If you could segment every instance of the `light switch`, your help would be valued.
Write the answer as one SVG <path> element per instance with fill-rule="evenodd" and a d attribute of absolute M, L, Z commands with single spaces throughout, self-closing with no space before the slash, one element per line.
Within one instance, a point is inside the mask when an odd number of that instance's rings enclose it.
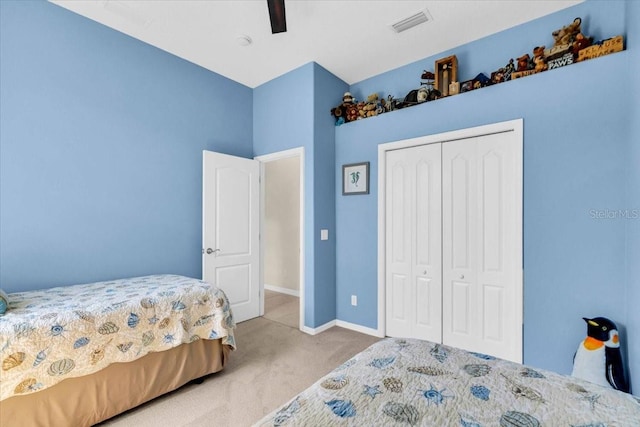
<path fill-rule="evenodd" d="M 328 240 L 329 236 L 328 229 L 321 229 L 321 240 Z"/>

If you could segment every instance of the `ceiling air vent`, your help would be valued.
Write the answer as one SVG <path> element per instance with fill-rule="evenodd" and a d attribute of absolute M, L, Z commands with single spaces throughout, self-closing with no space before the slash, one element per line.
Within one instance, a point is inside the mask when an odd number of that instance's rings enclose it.
<path fill-rule="evenodd" d="M 392 29 L 397 33 L 405 31 L 418 25 L 432 20 L 432 18 L 427 9 L 419 12 L 402 20 L 395 23 L 391 25 Z"/>

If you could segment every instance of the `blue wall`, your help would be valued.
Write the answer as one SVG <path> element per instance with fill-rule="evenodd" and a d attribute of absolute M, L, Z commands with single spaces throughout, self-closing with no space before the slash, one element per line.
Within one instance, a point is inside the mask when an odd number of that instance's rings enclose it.
<path fill-rule="evenodd" d="M 340 164 L 370 160 L 372 181 L 370 196 L 342 197 L 336 181 L 336 213 L 338 233 L 337 259 L 337 314 L 339 319 L 377 329 L 377 144 L 519 118 L 524 120 L 524 363 L 567 373 L 571 370 L 573 354 L 587 331 L 581 317 L 603 315 L 625 324 L 625 223 L 591 219 L 590 210 L 624 205 L 626 201 L 625 184 L 627 178 L 625 165 L 630 137 L 630 118 L 625 109 L 631 77 L 627 70 L 630 51 L 605 57 L 341 126 L 336 133 L 336 177 L 340 176 Z M 577 16 L 583 17 L 587 34 L 603 38 L 625 33 L 626 5 L 622 2 L 588 2 L 580 5 L 353 85 L 351 89 L 359 99 L 372 92 L 403 95 L 414 88 L 423 69 L 433 69 L 434 60 L 449 54 L 459 55 L 460 79 L 470 79 L 482 70 L 487 74 L 507 63 L 508 59 L 530 51 L 535 44 L 552 43 L 551 31 L 569 23 Z M 350 294 L 358 294 L 359 307 L 349 306 Z"/>
<path fill-rule="evenodd" d="M 304 203 L 305 239 L 305 325 L 312 328 L 320 326 L 336 318 L 335 305 L 335 215 L 333 187 L 333 169 L 335 164 L 334 147 L 335 136 L 334 127 L 329 111 L 335 102 L 336 93 L 340 94 L 348 88 L 346 84 L 315 63 L 309 63 L 254 89 L 254 155 L 259 156 L 298 147 L 305 147 L 305 199 Z M 320 241 L 320 231 L 323 227 L 330 230 L 330 241 Z"/>
<path fill-rule="evenodd" d="M 9 292 L 57 285 L 164 272 L 201 277 L 201 179 L 202 149 L 248 157 L 252 155 L 252 89 L 199 67 L 45 1 L 4 1 L 0 2 L 0 123 L 0 222 L 1 286 Z"/>
<path fill-rule="evenodd" d="M 315 275 L 314 260 L 315 245 L 314 240 L 314 189 L 313 110 L 313 64 L 307 64 L 255 88 L 253 92 L 253 147 L 255 156 L 263 155 L 303 146 L 305 152 L 304 175 L 304 242 L 305 262 L 304 266 L 305 294 L 305 325 L 313 325 L 314 314 L 314 279 Z"/>
<path fill-rule="evenodd" d="M 629 74 L 631 87 L 630 94 L 627 98 L 628 104 L 631 129 L 629 141 L 629 155 L 627 159 L 628 171 L 627 202 L 622 208 L 631 210 L 633 218 L 633 212 L 640 213 L 640 109 L 638 99 L 640 92 L 640 40 L 640 2 L 630 1 L 627 5 L 627 23 L 628 33 L 627 48 L 630 54 Z M 628 345 L 628 354 L 634 356 L 629 358 L 629 370 L 634 394 L 640 395 L 640 264 L 640 218 L 626 220 L 627 232 L 627 281 L 628 291 L 626 296 L 627 312 L 627 320 L 626 324 Z"/>
<path fill-rule="evenodd" d="M 336 217 L 334 189 L 335 185 L 334 175 L 335 159 L 335 119 L 329 112 L 337 104 L 336 98 L 340 99 L 340 94 L 347 90 L 347 84 L 319 65 L 314 64 L 314 157 L 315 195 L 314 199 L 316 248 L 315 249 L 315 288 L 316 312 L 315 325 L 319 326 L 336 319 Z M 320 234 L 321 229 L 329 229 L 329 240 L 323 241 L 317 238 Z"/>

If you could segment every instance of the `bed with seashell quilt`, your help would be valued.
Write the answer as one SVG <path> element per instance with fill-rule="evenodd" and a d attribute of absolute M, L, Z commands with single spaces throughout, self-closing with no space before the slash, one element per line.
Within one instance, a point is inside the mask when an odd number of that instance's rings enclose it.
<path fill-rule="evenodd" d="M 221 370 L 235 346 L 233 330 L 235 326 L 227 297 L 222 290 L 203 281 L 176 275 L 156 275 L 9 294 L 9 309 L 0 319 L 0 359 L 2 363 L 0 374 L 0 426 L 87 426 L 96 424 L 192 381 Z"/>
<path fill-rule="evenodd" d="M 640 400 L 632 395 L 574 378 L 492 357 L 426 341 L 407 339 L 387 338 L 378 342 L 341 365 L 287 403 L 258 422 L 254 426 L 450 426 L 474 427 L 489 426 L 514 427 L 563 426 L 601 427 L 608 426 L 640 426 Z"/>

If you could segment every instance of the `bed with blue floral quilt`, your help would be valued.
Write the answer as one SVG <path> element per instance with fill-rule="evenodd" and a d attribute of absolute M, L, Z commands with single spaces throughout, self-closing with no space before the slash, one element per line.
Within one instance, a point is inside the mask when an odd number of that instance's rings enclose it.
<path fill-rule="evenodd" d="M 479 427 L 490 426 L 513 427 L 562 426 L 571 427 L 640 426 L 640 400 L 631 395 L 574 378 L 492 357 L 426 341 L 408 339 L 388 338 L 382 340 L 350 359 L 287 403 L 258 422 L 255 426 L 448 426 Z"/>
<path fill-rule="evenodd" d="M 155 275 L 127 279 L 69 286 L 9 294 L 9 309 L 0 319 L 0 358 L 2 365 L 0 373 L 0 425 L 91 425 L 194 379 L 221 369 L 230 350 L 235 348 L 234 322 L 227 297 L 222 290 L 201 280 L 175 275 Z M 90 414 L 85 418 L 69 415 L 64 403 L 51 403 L 60 396 L 78 392 L 82 395 L 73 399 L 87 399 L 86 394 L 98 393 L 91 398 L 98 406 L 105 404 L 106 408 L 89 408 Z M 82 391 L 82 379 L 99 378 L 98 385 L 107 394 L 118 390 L 117 396 L 101 397 L 93 385 Z M 34 417 L 25 412 L 26 407 L 44 407 L 44 413 Z M 79 413 L 85 410 L 76 402 L 70 402 Z M 111 387 L 104 387 L 105 381 L 118 381 Z M 40 398 L 45 399 L 46 404 L 36 405 Z"/>

